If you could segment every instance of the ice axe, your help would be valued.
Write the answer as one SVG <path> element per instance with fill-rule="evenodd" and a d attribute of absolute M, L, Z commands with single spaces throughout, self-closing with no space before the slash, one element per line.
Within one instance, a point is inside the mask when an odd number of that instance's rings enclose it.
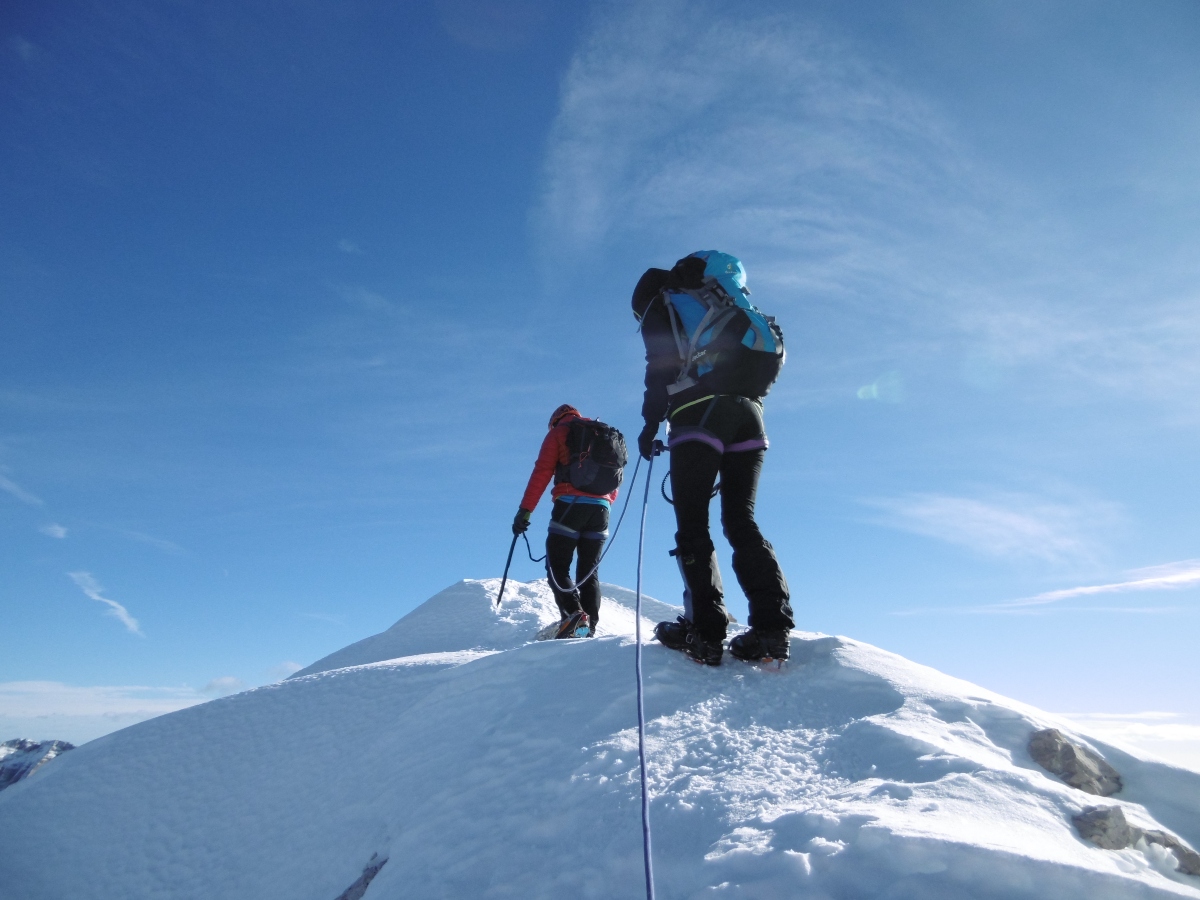
<path fill-rule="evenodd" d="M 502 596 L 504 591 L 511 562 L 517 540 L 521 534 L 514 532 L 512 540 L 508 554 L 500 588 L 496 602 L 496 607 L 499 608 Z"/>

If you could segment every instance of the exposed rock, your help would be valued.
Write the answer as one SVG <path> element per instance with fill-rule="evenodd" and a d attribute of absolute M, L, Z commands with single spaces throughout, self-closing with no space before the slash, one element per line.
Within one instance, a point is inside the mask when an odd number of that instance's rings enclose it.
<path fill-rule="evenodd" d="M 374 853 L 358 879 L 347 888 L 336 900 L 361 900 L 371 882 L 387 862 L 387 856 L 381 859 Z"/>
<path fill-rule="evenodd" d="M 1174 852 L 1178 864 L 1176 870 L 1189 875 L 1200 876 L 1200 854 L 1190 848 L 1176 836 L 1163 831 L 1145 830 L 1128 823 L 1121 807 L 1114 806 L 1087 807 L 1079 816 L 1072 817 L 1080 836 L 1103 849 L 1118 850 L 1134 846 L 1141 840 L 1162 846 Z"/>
<path fill-rule="evenodd" d="M 1029 753 L 1035 762 L 1073 787 L 1096 796 L 1109 796 L 1121 791 L 1122 783 L 1118 772 L 1096 753 L 1081 745 L 1070 741 L 1058 729 L 1045 729 L 1032 734 L 1029 745 Z"/>
<path fill-rule="evenodd" d="M 1200 876 L 1200 854 L 1188 847 L 1177 837 L 1166 832 L 1146 830 L 1141 833 L 1148 843 L 1155 843 L 1174 851 L 1178 864 L 1178 871 L 1191 875 Z"/>
<path fill-rule="evenodd" d="M 1117 806 L 1088 807 L 1081 815 L 1072 818 L 1080 836 L 1103 849 L 1117 850 L 1132 846 L 1141 836 L 1141 831 L 1128 823 L 1121 808 Z"/>
<path fill-rule="evenodd" d="M 72 744 L 62 741 L 50 741 L 38 742 L 22 739 L 15 739 L 0 743 L 0 791 L 27 777 L 58 755 L 74 748 Z"/>

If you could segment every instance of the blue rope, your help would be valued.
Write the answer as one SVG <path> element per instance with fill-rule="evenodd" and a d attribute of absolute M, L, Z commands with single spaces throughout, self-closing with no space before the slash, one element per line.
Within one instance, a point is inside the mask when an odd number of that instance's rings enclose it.
<path fill-rule="evenodd" d="M 641 593 L 643 546 L 653 459 L 662 450 L 661 442 L 655 441 L 654 449 L 648 464 L 640 529 L 637 566 L 635 623 L 638 732 L 641 790 L 641 808 L 647 900 L 654 900 L 650 816 L 645 747 L 645 721 L 642 660 L 641 611 Z"/>

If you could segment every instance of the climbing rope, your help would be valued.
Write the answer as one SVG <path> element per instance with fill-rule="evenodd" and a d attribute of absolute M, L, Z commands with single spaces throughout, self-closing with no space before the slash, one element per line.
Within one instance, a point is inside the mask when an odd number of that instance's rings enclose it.
<path fill-rule="evenodd" d="M 638 739 L 641 791 L 641 808 L 647 900 L 654 900 L 654 891 L 649 800 L 645 746 L 645 724 L 641 624 L 641 592 L 643 548 L 653 461 L 653 457 L 662 452 L 662 443 L 656 440 L 648 466 L 641 519 L 637 563 L 635 622 Z"/>

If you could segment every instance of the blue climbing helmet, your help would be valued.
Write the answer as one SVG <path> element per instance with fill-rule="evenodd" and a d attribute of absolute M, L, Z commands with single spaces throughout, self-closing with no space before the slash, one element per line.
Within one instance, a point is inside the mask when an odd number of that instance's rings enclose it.
<path fill-rule="evenodd" d="M 731 297 L 735 297 L 738 292 L 747 297 L 750 293 L 746 285 L 746 274 L 744 266 L 739 258 L 716 250 L 705 250 L 689 254 L 690 256 L 705 260 L 704 277 L 709 278 L 714 278 L 721 283 Z"/>

